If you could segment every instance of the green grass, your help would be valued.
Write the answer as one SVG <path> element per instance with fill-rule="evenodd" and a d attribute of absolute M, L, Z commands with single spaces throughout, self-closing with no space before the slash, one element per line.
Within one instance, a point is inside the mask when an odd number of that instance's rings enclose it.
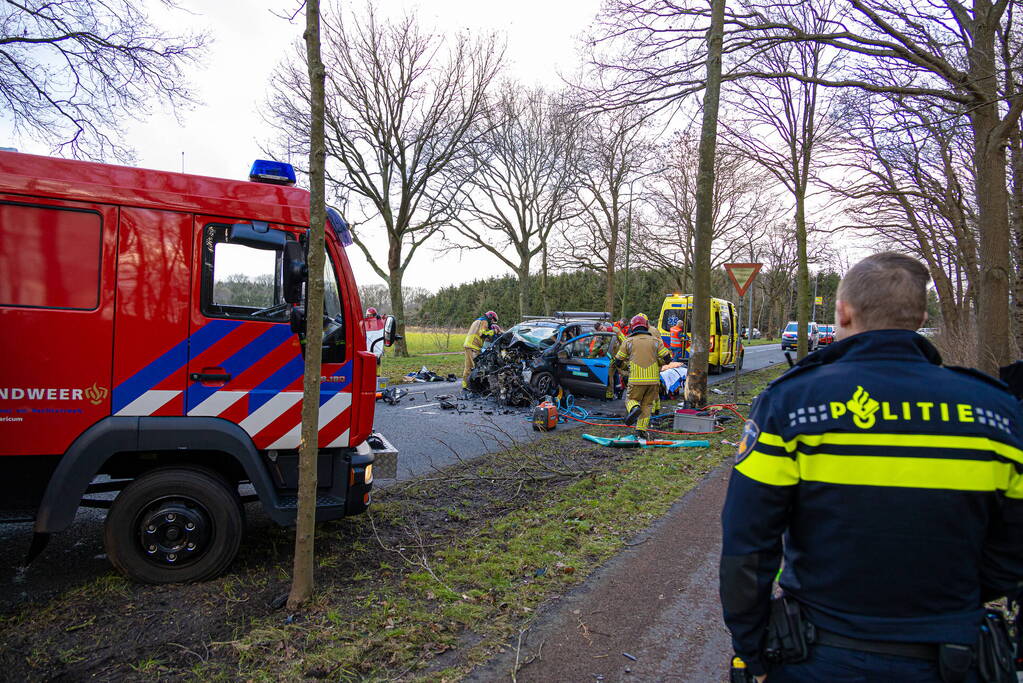
<path fill-rule="evenodd" d="M 780 344 L 780 339 L 762 339 L 747 340 L 743 340 L 744 346 L 756 346 L 770 344 Z"/>
<path fill-rule="evenodd" d="M 453 373 L 460 378 L 462 373 L 464 360 L 462 354 L 462 346 L 465 335 L 465 331 L 453 330 L 449 335 L 446 331 L 411 329 L 406 331 L 405 337 L 410 355 L 405 358 L 397 357 L 393 349 L 386 350 L 378 375 L 387 378 L 391 384 L 401 383 L 401 377 L 410 372 L 418 372 L 424 365 L 430 370 L 444 376 Z"/>
<path fill-rule="evenodd" d="M 454 681 L 490 657 L 530 623 L 539 605 L 583 582 L 590 573 L 625 547 L 628 540 L 663 514 L 707 474 L 735 452 L 723 439 L 737 441 L 742 423 L 733 420 L 725 432 L 710 439 L 710 448 L 635 450 L 610 467 L 595 469 L 565 485 L 546 489 L 528 504 L 488 519 L 475 533 L 419 551 L 404 547 L 405 570 L 359 594 L 362 609 L 336 619 L 334 609 L 355 599 L 351 587 L 321 591 L 299 625 L 253 623 L 254 630 L 233 643 L 239 654 L 238 668 L 230 674 L 242 679 L 305 680 L 312 671 L 328 671 L 339 680 L 388 680 L 398 671 L 407 680 Z M 518 458 L 541 446 L 547 452 L 580 448 L 579 430 L 556 432 L 539 444 L 517 446 L 508 453 Z M 776 367 L 750 374 L 742 400 L 747 402 L 782 371 Z M 371 512 L 378 524 L 403 522 L 409 512 L 380 501 Z M 449 650 L 460 650 L 456 657 L 431 670 L 427 663 Z M 615 431 L 588 427 L 590 432 L 611 434 Z"/>
<path fill-rule="evenodd" d="M 424 366 L 440 375 L 445 376 L 452 372 L 460 378 L 463 370 L 464 358 L 462 354 L 452 355 L 429 356 L 420 354 L 415 354 L 405 358 L 399 358 L 388 352 L 384 357 L 383 361 L 378 371 L 379 376 L 388 378 L 390 384 L 401 384 L 401 377 L 410 372 L 417 372 Z"/>
<path fill-rule="evenodd" d="M 465 330 L 453 330 L 449 333 L 443 331 L 421 330 L 408 329 L 405 336 L 408 349 L 410 354 L 420 354 L 454 352 L 461 352 L 466 332 Z"/>

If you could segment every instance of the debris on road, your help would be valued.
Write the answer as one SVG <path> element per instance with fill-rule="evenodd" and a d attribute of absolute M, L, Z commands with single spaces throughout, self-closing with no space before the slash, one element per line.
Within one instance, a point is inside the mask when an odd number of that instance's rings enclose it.
<path fill-rule="evenodd" d="M 453 374 L 449 374 L 445 377 L 429 370 L 426 366 L 422 366 L 419 372 L 411 372 L 405 375 L 402 379 L 403 382 L 410 383 L 443 382 L 452 382 L 457 381 L 457 377 Z"/>

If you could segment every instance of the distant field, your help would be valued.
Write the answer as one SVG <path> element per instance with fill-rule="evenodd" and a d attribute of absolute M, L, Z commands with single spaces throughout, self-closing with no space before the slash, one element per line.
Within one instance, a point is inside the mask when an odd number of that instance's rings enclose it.
<path fill-rule="evenodd" d="M 466 330 L 453 330 L 449 333 L 442 331 L 407 329 L 406 334 L 409 354 L 418 354 L 452 352 L 461 352 Z"/>

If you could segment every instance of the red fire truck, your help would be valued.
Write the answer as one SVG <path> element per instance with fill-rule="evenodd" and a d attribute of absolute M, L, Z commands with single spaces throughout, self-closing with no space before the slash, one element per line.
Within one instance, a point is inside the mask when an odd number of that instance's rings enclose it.
<path fill-rule="evenodd" d="M 351 234 L 338 212 L 328 212 L 323 344 L 305 344 L 303 305 L 309 193 L 294 187 L 294 170 L 284 163 L 255 162 L 248 183 L 0 151 L 0 521 L 34 521 L 31 558 L 41 552 L 50 534 L 67 529 L 80 506 L 107 507 L 104 544 L 113 566 L 136 580 L 155 583 L 203 580 L 222 572 L 236 555 L 243 532 L 243 502 L 258 501 L 275 523 L 293 523 L 297 505 L 297 473 L 304 349 L 321 347 L 323 365 L 319 415 L 318 520 L 363 512 L 369 504 L 374 468 L 395 469 L 397 453 L 373 432 L 376 359 L 366 348 L 359 295 L 345 249 Z"/>

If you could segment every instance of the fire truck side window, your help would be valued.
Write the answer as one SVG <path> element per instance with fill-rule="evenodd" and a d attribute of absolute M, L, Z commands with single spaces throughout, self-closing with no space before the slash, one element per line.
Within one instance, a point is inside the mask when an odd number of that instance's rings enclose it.
<path fill-rule="evenodd" d="M 288 307 L 283 300 L 282 287 L 282 252 L 274 249 L 258 249 L 242 244 L 233 244 L 226 241 L 227 225 L 207 225 L 204 239 L 202 305 L 202 311 L 207 316 L 283 322 L 288 320 Z"/>

